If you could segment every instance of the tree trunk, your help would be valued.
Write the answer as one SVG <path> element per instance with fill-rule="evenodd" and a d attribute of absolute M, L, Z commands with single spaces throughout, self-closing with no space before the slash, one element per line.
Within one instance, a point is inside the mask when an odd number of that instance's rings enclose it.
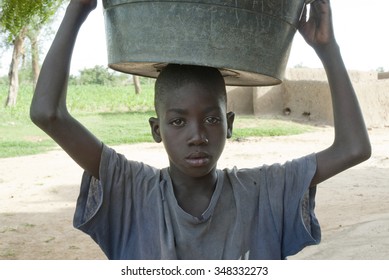
<path fill-rule="evenodd" d="M 141 86 L 139 76 L 133 75 L 133 81 L 135 89 L 135 93 L 137 94 L 140 94 L 141 92 Z"/>
<path fill-rule="evenodd" d="M 34 90 L 39 76 L 40 71 L 39 58 L 39 54 L 38 37 L 33 37 L 35 38 L 30 38 L 31 42 L 31 49 L 32 55 L 31 53 L 32 65 L 33 84 L 33 86 Z"/>
<path fill-rule="evenodd" d="M 15 39 L 14 42 L 14 46 L 12 58 L 10 66 L 8 75 L 9 79 L 9 88 L 7 100 L 5 105 L 8 107 L 15 106 L 16 104 L 19 86 L 19 79 L 18 75 L 19 65 L 19 59 L 22 53 L 23 49 L 24 40 L 26 35 L 26 28 L 23 28 L 19 34 Z"/>

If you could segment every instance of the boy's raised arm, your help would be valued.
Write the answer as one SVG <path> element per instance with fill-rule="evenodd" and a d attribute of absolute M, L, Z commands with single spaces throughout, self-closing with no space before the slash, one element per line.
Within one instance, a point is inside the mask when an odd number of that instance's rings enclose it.
<path fill-rule="evenodd" d="M 308 44 L 312 46 L 321 60 L 326 71 L 331 93 L 333 108 L 335 136 L 333 144 L 329 148 L 317 153 L 317 170 L 312 182 L 313 186 L 369 158 L 371 154 L 371 148 L 369 138 L 358 101 L 341 56 L 339 48 L 335 39 L 332 23 L 331 9 L 329 0 L 316 0 L 311 6 L 309 21 L 306 21 L 306 9 L 301 20 L 299 30 L 302 35 Z"/>
<path fill-rule="evenodd" d="M 99 169 L 102 146 L 102 143 L 70 115 L 67 109 L 66 104 L 67 85 L 69 76 L 71 57 L 78 32 L 82 24 L 92 10 L 96 8 L 97 4 L 97 0 L 72 0 L 68 6 L 63 20 L 43 64 L 36 88 L 31 105 L 30 114 L 32 121 L 49 135 L 84 169 L 96 178 L 99 178 Z"/>

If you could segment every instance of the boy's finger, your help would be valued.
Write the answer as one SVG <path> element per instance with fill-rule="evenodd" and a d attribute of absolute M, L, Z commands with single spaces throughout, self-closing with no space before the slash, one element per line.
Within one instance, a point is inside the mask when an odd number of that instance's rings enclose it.
<path fill-rule="evenodd" d="M 317 0 L 311 4 L 310 14 L 310 18 L 314 19 L 318 25 L 319 24 L 322 23 L 320 22 L 327 23 L 327 21 L 331 16 L 330 1 L 328 0 Z"/>
<path fill-rule="evenodd" d="M 323 13 L 327 12 L 330 6 L 330 1 L 328 0 L 316 0 L 311 4 L 311 8 L 317 12 L 315 13 Z"/>

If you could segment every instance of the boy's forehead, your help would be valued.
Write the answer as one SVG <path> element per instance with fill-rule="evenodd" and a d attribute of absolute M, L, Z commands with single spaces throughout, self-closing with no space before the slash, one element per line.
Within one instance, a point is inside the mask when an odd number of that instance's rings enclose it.
<path fill-rule="evenodd" d="M 166 93 L 162 101 L 158 106 L 161 114 L 164 115 L 168 112 L 179 112 L 177 111 L 188 112 L 193 110 L 191 109 L 196 109 L 196 111 L 207 111 L 213 110 L 224 111 L 226 108 L 226 102 L 222 91 L 218 91 L 214 88 L 210 88 L 204 87 L 200 85 L 190 84 L 186 84 L 178 88 L 174 89 Z"/>
<path fill-rule="evenodd" d="M 165 94 L 165 100 L 166 104 L 179 102 L 183 100 L 205 100 L 209 103 L 218 103 L 225 100 L 224 95 L 225 97 L 224 89 L 222 89 L 206 83 L 191 82 L 187 83 L 184 83 L 179 86 L 175 88 L 172 88 L 169 92 Z"/>
<path fill-rule="evenodd" d="M 162 71 L 156 82 L 155 93 L 155 105 L 157 112 L 164 107 L 172 105 L 185 100 L 190 100 L 194 103 L 201 100 L 210 103 L 225 105 L 226 101 L 226 89 L 224 80 L 219 71 L 216 69 L 205 67 L 178 65 L 171 65 Z"/>
<path fill-rule="evenodd" d="M 218 98 L 223 95 L 224 88 L 222 88 L 213 83 L 209 81 L 185 81 L 180 84 L 177 84 L 177 86 L 173 88 L 171 88 L 171 93 L 169 97 L 171 97 L 175 95 L 200 96 L 207 96 L 211 98 Z"/>

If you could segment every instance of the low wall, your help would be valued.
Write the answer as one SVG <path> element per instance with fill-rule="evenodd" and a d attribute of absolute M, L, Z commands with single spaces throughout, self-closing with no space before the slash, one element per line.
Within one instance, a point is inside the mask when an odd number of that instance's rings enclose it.
<path fill-rule="evenodd" d="M 246 115 L 250 115 L 254 114 L 253 101 L 253 88 L 249 87 L 227 87 L 228 97 L 227 110 L 235 112 L 237 114 Z"/>
<path fill-rule="evenodd" d="M 374 81 L 355 83 L 354 86 L 355 90 L 358 96 L 358 97 L 366 123 L 368 127 L 385 127 L 389 126 L 389 80 L 381 80 L 373 82 Z"/>
<path fill-rule="evenodd" d="M 378 79 L 389 79 L 389 72 L 381 72 L 383 73 L 378 73 Z"/>
<path fill-rule="evenodd" d="M 247 88 L 230 88 L 228 94 L 228 108 L 238 114 L 253 114 L 257 116 L 271 116 L 281 117 L 296 121 L 305 121 L 328 125 L 333 125 L 332 106 L 330 92 L 325 73 L 323 69 L 288 69 L 285 78 L 284 82 L 280 85 L 269 87 Z M 377 80 L 377 72 L 368 72 L 350 71 L 349 74 L 358 98 L 366 123 L 368 127 L 378 127 L 389 126 L 389 80 Z"/>

